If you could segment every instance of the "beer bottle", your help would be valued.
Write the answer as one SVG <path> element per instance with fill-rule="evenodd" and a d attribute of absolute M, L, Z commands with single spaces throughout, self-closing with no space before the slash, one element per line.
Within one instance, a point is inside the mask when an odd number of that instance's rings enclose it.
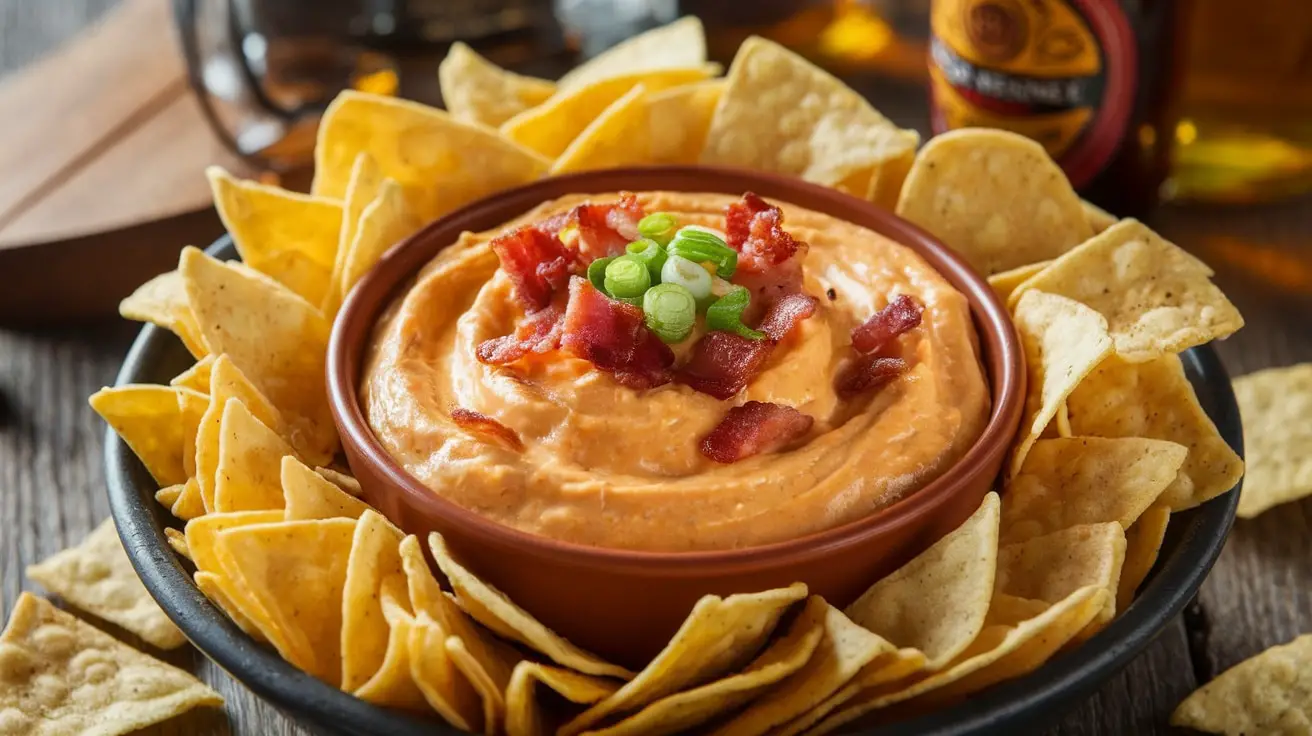
<path fill-rule="evenodd" d="M 1187 0 L 934 0 L 931 12 L 931 93 L 935 133 L 967 126 L 1003 128 L 1029 136 L 1042 144 L 1063 169 L 1081 196 L 1120 216 L 1140 216 L 1155 204 L 1168 171 L 1176 117 L 1178 30 L 1183 24 Z"/>

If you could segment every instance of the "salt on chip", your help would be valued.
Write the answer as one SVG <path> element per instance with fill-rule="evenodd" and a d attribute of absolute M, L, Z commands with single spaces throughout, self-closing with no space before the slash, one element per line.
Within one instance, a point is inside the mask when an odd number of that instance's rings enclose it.
<path fill-rule="evenodd" d="M 422 222 L 427 222 L 484 196 L 530 182 L 546 173 L 548 160 L 485 127 L 461 122 L 443 111 L 413 102 L 348 90 L 339 94 L 326 110 L 321 121 L 315 151 L 315 175 L 312 190 L 315 195 L 337 199 L 345 197 L 351 169 L 361 150 L 373 157 L 384 176 L 395 180 L 403 187 L 412 212 Z"/>
<path fill-rule="evenodd" d="M 1019 473 L 1009 481 L 1001 506 L 1001 539 L 1004 544 L 1019 541 L 1079 525 L 1115 521 L 1127 529 L 1149 508 L 1176 477 L 1186 458 L 1189 449 L 1174 442 L 1136 437 L 1117 438 L 1074 437 L 1039 440 L 1033 445 Z"/>
<path fill-rule="evenodd" d="M 1274 506 L 1312 495 L 1312 362 L 1290 367 L 1265 370 L 1235 379 L 1233 385 L 1242 420 L 1248 471 L 1239 501 L 1238 516 L 1251 519 Z"/>
<path fill-rule="evenodd" d="M 712 733 L 721 736 L 743 736 L 765 734 L 807 713 L 849 682 L 867 665 L 880 656 L 896 650 L 888 641 L 854 623 L 840 611 L 816 596 L 808 604 L 808 612 L 813 604 L 820 608 L 824 636 L 815 652 L 803 666 Z"/>
<path fill-rule="evenodd" d="M 381 184 L 377 197 L 364 209 L 346 258 L 346 262 L 337 287 L 343 298 L 348 295 L 357 282 L 375 265 L 388 249 L 402 241 L 418 230 L 421 224 L 410 212 L 400 185 L 388 178 Z"/>
<path fill-rule="evenodd" d="M 342 614 L 341 600 L 356 521 L 345 519 L 322 520 L 257 524 L 232 527 L 218 533 L 215 538 L 215 547 L 223 572 L 268 614 L 267 624 L 275 634 L 266 633 L 287 661 L 335 687 L 340 683 L 342 660 L 341 646 Z"/>
<path fill-rule="evenodd" d="M 1076 590 L 1088 586 L 1098 586 L 1108 591 L 1104 607 L 1085 636 L 1091 635 L 1111 620 L 1117 611 L 1115 597 L 1125 557 L 1126 541 L 1124 530 L 1117 521 L 1076 526 L 1020 542 L 1002 545 L 999 550 L 996 591 L 1009 595 L 1055 603 L 1063 599 Z"/>
<path fill-rule="evenodd" d="M 216 358 L 213 354 L 207 354 L 189 368 L 170 380 L 170 385 L 176 388 L 187 388 L 202 393 L 208 393 L 209 389 L 211 371 Z"/>
<path fill-rule="evenodd" d="M 648 92 L 652 92 L 704 80 L 710 76 L 705 68 L 694 66 L 648 72 L 639 72 L 610 77 L 577 87 L 562 90 L 542 105 L 529 109 L 505 122 L 500 128 L 501 134 L 507 139 L 543 156 L 554 158 L 563 155 L 571 143 L 610 106 L 638 84 L 642 84 Z"/>
<path fill-rule="evenodd" d="M 284 497 L 286 521 L 334 518 L 358 518 L 371 508 L 367 504 L 348 494 L 339 487 L 291 456 L 284 456 L 281 461 L 281 486 Z"/>
<path fill-rule="evenodd" d="M 375 200 L 384 179 L 376 161 L 367 152 L 361 151 L 353 162 L 342 205 L 343 209 L 342 220 L 334 262 L 324 298 L 319 304 L 321 312 L 330 319 L 337 313 L 345 296 L 340 287 L 351 245 L 355 238 L 361 217 L 366 207 Z"/>
<path fill-rule="evenodd" d="M 112 519 L 106 519 L 79 544 L 26 568 L 26 575 L 70 604 L 132 632 L 154 646 L 166 649 L 176 648 L 187 642 L 184 636 L 158 606 L 142 584 L 126 555 Z"/>
<path fill-rule="evenodd" d="M 1023 265 L 991 275 L 987 279 L 989 284 L 1002 300 L 1008 301 L 1017 288 L 1053 262 L 1049 260 Z"/>
<path fill-rule="evenodd" d="M 157 276 L 148 281 L 120 302 L 119 311 L 124 318 L 151 323 L 173 332 L 193 356 L 201 358 L 208 353 L 208 347 L 191 310 L 180 274 L 175 270 Z"/>
<path fill-rule="evenodd" d="M 507 711 L 505 729 L 508 736 L 543 736 L 548 733 L 544 717 L 538 706 L 536 698 L 537 685 L 541 684 L 571 703 L 582 705 L 591 705 L 611 695 L 621 685 L 618 681 L 575 672 L 570 670 L 527 660 L 523 660 L 516 665 L 505 695 Z"/>
<path fill-rule="evenodd" d="M 936 136 L 921 149 L 900 193 L 896 213 L 929 231 L 959 253 L 986 277 L 1027 264 L 1057 257 L 1093 236 L 1080 200 L 1062 172 L 1039 143 L 1012 132 L 989 129 L 963 128 Z"/>
<path fill-rule="evenodd" d="M 493 586 L 477 578 L 453 557 L 441 535 L 433 532 L 427 541 L 439 567 L 450 582 L 462 608 L 477 621 L 501 636 L 519 642 L 544 655 L 557 664 L 588 674 L 629 679 L 634 674 L 623 668 L 606 662 L 596 656 L 580 649 L 548 629 Z"/>
<path fill-rule="evenodd" d="M 99 736 L 119 736 L 156 724 L 201 706 L 221 707 L 224 699 L 190 674 L 134 649 L 26 591 L 20 595 L 0 639 L 0 697 L 0 731 L 9 734 L 95 734 Z"/>
<path fill-rule="evenodd" d="M 1126 552 L 1117 590 L 1117 611 L 1123 611 L 1130 605 L 1137 591 L 1155 564 L 1165 537 L 1170 515 L 1169 508 L 1159 505 L 1146 510 L 1135 523 L 1126 529 Z"/>
<path fill-rule="evenodd" d="M 723 598 L 712 595 L 703 596 L 667 645 L 644 669 L 617 691 L 562 726 L 557 736 L 574 736 L 593 727 L 613 714 L 640 708 L 667 696 L 721 677 L 746 665 L 770 636 L 780 619 L 792 604 L 806 597 L 807 592 L 805 584 L 797 583 L 789 587 L 750 594 L 737 594 Z"/>
<path fill-rule="evenodd" d="M 1084 380 L 1067 400 L 1071 428 L 1075 434 L 1108 437 L 1145 437 L 1172 441 L 1190 448 L 1179 474 L 1163 493 L 1159 500 L 1175 512 L 1192 507 L 1232 489 L 1244 474 L 1244 463 L 1225 441 L 1199 403 L 1178 356 L 1167 355 L 1145 363 L 1130 363 L 1115 357 L 1109 358 Z"/>
<path fill-rule="evenodd" d="M 1095 311 L 1071 299 L 1038 291 L 1029 291 L 1020 299 L 1013 316 L 1026 354 L 1028 396 L 1019 436 L 1012 453 L 1009 475 L 1014 476 L 1020 469 L 1032 445 L 1052 421 L 1060 406 L 1091 372 L 1111 354 L 1113 343 L 1107 331 L 1107 321 Z"/>
<path fill-rule="evenodd" d="M 496 127 L 520 112 L 543 103 L 556 92 L 556 84 L 547 80 L 515 74 L 499 67 L 477 53 L 463 42 L 457 41 L 450 48 L 437 70 L 443 104 L 454 118 L 463 122 Z"/>
<path fill-rule="evenodd" d="M 259 421 L 244 404 L 234 398 L 227 401 L 222 415 L 214 497 L 215 510 L 221 512 L 255 511 L 284 508 L 284 499 L 280 481 L 282 458 L 292 453 L 292 448 L 275 432 Z"/>
<path fill-rule="evenodd" d="M 850 683 L 806 713 L 773 732 L 771 736 L 793 736 L 809 732 L 810 728 L 823 720 L 832 712 L 859 695 L 879 689 L 887 690 L 889 685 L 908 679 L 923 669 L 925 662 L 924 654 L 914 649 L 905 648 L 881 656 L 864 668 Z"/>
<path fill-rule="evenodd" d="M 996 493 L 989 493 L 980 506 L 965 522 L 905 565 L 873 585 L 844 611 L 853 622 L 884 638 L 894 646 L 915 648 L 925 653 L 929 670 L 941 667 L 966 648 L 982 628 L 993 591 L 998 549 L 999 501 Z"/>
<path fill-rule="evenodd" d="M 1260 734 L 1303 734 L 1312 730 L 1312 634 L 1305 634 L 1286 644 L 1272 647 L 1230 668 L 1193 693 L 1177 706 L 1170 719 L 1170 725 L 1230 736 L 1248 736 Z"/>
<path fill-rule="evenodd" d="M 1211 281 L 1212 269 L 1136 220 L 1124 220 L 1056 259 L 1050 266 L 1021 285 L 1010 298 L 1034 289 L 1071 298 L 1101 313 L 1107 320 L 1117 354 L 1128 361 L 1141 362 L 1228 336 L 1244 325 L 1242 315 Z"/>
<path fill-rule="evenodd" d="M 241 402 L 260 423 L 283 434 L 287 432 L 279 412 L 259 390 L 226 355 L 220 355 L 214 362 L 210 372 L 209 403 L 197 429 L 196 440 L 195 476 L 205 508 L 209 511 L 215 511 L 215 489 L 220 447 L 223 414 L 229 399 L 235 399 Z"/>
<path fill-rule="evenodd" d="M 601 53 L 562 76 L 556 86 L 562 91 L 580 88 L 612 77 L 654 72 L 659 70 L 702 66 L 706 61 L 706 47 L 704 31 L 700 20 L 694 16 L 686 16 L 667 25 L 650 30 L 626 40 Z"/>
<path fill-rule="evenodd" d="M 390 574 L 405 580 L 398 548 L 404 534 L 378 513 L 371 509 L 365 511 L 356 524 L 345 579 L 341 604 L 342 623 L 340 636 L 342 664 L 340 688 L 350 693 L 367 683 L 382 665 L 391 631 L 383 614 L 380 592 L 384 581 Z"/>
<path fill-rule="evenodd" d="M 386 646 L 378 669 L 371 678 L 353 691 L 357 697 L 377 705 L 413 710 L 420 710 L 426 706 L 426 698 L 412 677 L 410 661 L 410 643 L 414 625 L 413 612 L 406 610 L 408 599 L 405 576 L 399 572 L 385 576 L 380 586 L 379 599 L 389 630 Z"/>
<path fill-rule="evenodd" d="M 596 169 L 613 168 L 631 164 L 651 163 L 648 159 L 651 129 L 648 123 L 646 98 L 648 89 L 639 82 L 609 105 L 575 137 L 553 163 L 550 173 L 557 174 Z"/>
<path fill-rule="evenodd" d="M 220 167 L 212 166 L 206 170 L 218 214 L 245 264 L 273 278 L 314 305 L 320 305 L 328 289 L 343 219 L 342 204 L 338 201 L 306 195 L 251 181 L 238 180 Z"/>
<path fill-rule="evenodd" d="M 330 325 L 316 307 L 270 279 L 252 271 L 218 261 L 191 247 L 182 251 L 180 265 L 193 311 L 214 353 L 224 353 L 278 409 L 287 424 L 288 438 L 301 456 L 312 463 L 325 464 L 335 453 L 339 444 L 326 397 L 325 364 Z"/>
<path fill-rule="evenodd" d="M 155 385 L 133 384 L 110 388 L 103 388 L 88 399 L 91 406 L 133 451 L 161 487 L 183 483 L 187 480 L 183 459 L 183 430 L 180 420 L 177 394 L 181 389 Z"/>

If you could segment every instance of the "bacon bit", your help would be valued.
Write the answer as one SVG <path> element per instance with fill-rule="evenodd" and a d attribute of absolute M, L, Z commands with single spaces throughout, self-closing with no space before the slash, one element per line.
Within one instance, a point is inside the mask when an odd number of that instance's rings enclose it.
<path fill-rule="evenodd" d="M 918 326 L 922 319 L 923 307 L 908 295 L 898 295 L 863 324 L 853 329 L 851 333 L 852 345 L 859 352 L 864 354 L 877 353 L 901 335 Z"/>
<path fill-rule="evenodd" d="M 623 192 L 619 202 L 602 204 L 586 203 L 576 206 L 561 221 L 554 217 L 545 224 L 554 234 L 569 226 L 576 226 L 578 237 L 575 246 L 584 263 L 598 258 L 623 254 L 627 244 L 639 237 L 637 224 L 645 215 L 645 211 L 633 193 Z"/>
<path fill-rule="evenodd" d="M 740 201 L 726 206 L 725 211 L 727 244 L 736 250 L 741 250 L 750 233 L 752 223 L 756 215 L 767 211 L 773 207 L 758 195 L 751 192 L 746 192 Z"/>
<path fill-rule="evenodd" d="M 775 301 L 757 329 L 768 335 L 771 340 L 778 342 L 782 340 L 800 323 L 815 314 L 819 301 L 807 294 L 797 293 L 787 295 Z"/>
<path fill-rule="evenodd" d="M 802 262 L 808 249 L 807 243 L 796 240 L 782 228 L 783 217 L 780 209 L 749 191 L 741 200 L 726 207 L 726 233 L 728 245 L 739 251 L 738 271 L 732 281 L 749 289 L 752 293 L 752 303 L 743 317 L 749 324 L 766 312 L 777 299 L 802 291 Z"/>
<path fill-rule="evenodd" d="M 730 410 L 724 418 L 702 441 L 700 447 L 702 454 L 716 462 L 730 464 L 757 454 L 772 452 L 781 448 L 806 434 L 812 428 L 813 418 L 791 407 L 766 402 L 751 401 Z"/>
<path fill-rule="evenodd" d="M 491 365 L 505 365 L 520 359 L 529 353 L 546 353 L 560 346 L 565 311 L 564 300 L 558 297 L 549 306 L 531 314 L 517 326 L 514 334 L 486 340 L 477 347 L 476 354 L 479 361 Z"/>
<path fill-rule="evenodd" d="M 481 440 L 501 445 L 507 449 L 517 452 L 523 452 L 525 448 L 520 438 L 516 432 L 498 421 L 481 413 L 455 406 L 451 411 L 451 419 L 463 430 L 474 435 Z"/>
<path fill-rule="evenodd" d="M 849 399 L 863 393 L 886 385 L 907 371 L 908 365 L 902 358 L 881 357 L 876 354 L 861 355 L 846 366 L 839 374 L 835 381 L 835 390 L 840 398 Z"/>
<path fill-rule="evenodd" d="M 491 247 L 498 256 L 502 268 L 510 279 L 516 295 L 529 312 L 544 308 L 550 304 L 553 294 L 567 282 L 571 270 L 577 263 L 575 256 L 553 235 L 531 224 L 498 236 L 491 241 Z"/>
<path fill-rule="evenodd" d="M 634 389 L 648 389 L 667 383 L 671 380 L 670 367 L 675 361 L 674 353 L 645 326 L 642 309 L 611 299 L 600 292 L 586 279 L 576 277 L 571 280 L 569 301 L 566 309 L 561 344 L 565 350 L 594 364 L 598 369 L 611 373 L 619 383 Z"/>
<path fill-rule="evenodd" d="M 758 373 L 773 349 L 773 340 L 754 340 L 732 333 L 712 330 L 698 340 L 687 363 L 675 372 L 675 381 L 722 400 L 729 399 L 739 392 Z"/>

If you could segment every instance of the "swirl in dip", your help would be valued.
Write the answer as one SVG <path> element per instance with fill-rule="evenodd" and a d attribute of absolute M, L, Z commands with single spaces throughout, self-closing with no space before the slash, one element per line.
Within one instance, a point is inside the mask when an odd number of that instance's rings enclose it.
<path fill-rule="evenodd" d="M 749 272 L 751 245 L 738 245 L 745 263 L 730 280 L 750 286 L 754 300 L 743 321 L 763 329 L 761 310 L 781 291 L 800 292 L 799 303 L 815 306 L 764 349 L 764 361 L 742 376 L 746 387 L 720 399 L 685 374 L 707 333 L 704 316 L 688 338 L 671 346 L 651 345 L 673 365 L 657 365 L 638 377 L 602 368 L 604 350 L 580 351 L 569 335 L 580 320 L 569 299 L 611 300 L 582 277 L 592 257 L 621 253 L 642 213 L 670 212 L 680 225 L 699 225 L 734 234 L 725 212 L 738 198 L 714 194 L 647 192 L 626 204 L 580 219 L 575 208 L 618 202 L 620 194 L 573 196 L 549 202 L 495 232 L 466 233 L 425 267 L 376 327 L 361 383 L 367 421 L 387 451 L 434 493 L 499 523 L 538 535 L 588 545 L 658 551 L 725 550 L 782 541 L 843 524 L 891 505 L 937 477 L 969 449 L 985 426 L 990 402 L 966 299 L 913 251 L 867 229 L 781 202 L 783 228 L 798 243 L 792 277 Z M 554 291 L 532 304 L 493 240 L 535 222 L 574 258 L 569 273 L 555 275 Z M 898 298 L 923 308 L 916 325 L 864 355 L 853 346 L 853 331 Z M 553 333 L 530 347 L 489 361 L 489 347 L 534 332 L 527 314 L 551 316 Z M 875 376 L 853 389 L 853 370 L 864 360 Z"/>

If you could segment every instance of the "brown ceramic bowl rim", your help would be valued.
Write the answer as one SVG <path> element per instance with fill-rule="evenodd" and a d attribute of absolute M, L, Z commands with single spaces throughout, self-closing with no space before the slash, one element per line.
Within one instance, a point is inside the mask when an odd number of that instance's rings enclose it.
<path fill-rule="evenodd" d="M 1024 406 L 1026 378 L 1022 348 L 1008 312 L 993 288 L 959 256 L 926 231 L 880 207 L 831 189 L 781 175 L 724 167 L 700 166 L 665 166 L 599 170 L 550 177 L 476 201 L 433 222 L 389 250 L 348 295 L 334 322 L 327 357 L 327 385 L 331 407 L 343 443 L 351 446 L 362 460 L 372 464 L 389 484 L 452 525 L 469 528 L 497 546 L 522 550 L 524 554 L 580 563 L 642 570 L 647 575 L 677 575 L 708 564 L 743 572 L 772 566 L 785 559 L 798 560 L 832 554 L 859 541 L 904 526 L 947 505 L 955 494 L 965 491 L 973 470 L 1007 449 Z M 475 230 L 489 229 L 563 194 L 620 191 L 693 191 L 735 194 L 750 190 L 843 219 L 828 210 L 854 209 L 879 222 L 884 235 L 915 250 L 968 299 L 977 332 L 991 331 L 1000 350 L 1001 376 L 988 376 L 993 400 L 987 426 L 969 450 L 939 477 L 893 505 L 845 524 L 789 540 L 738 549 L 691 551 L 650 551 L 590 546 L 532 534 L 492 521 L 435 493 L 402 468 L 382 446 L 366 422 L 357 393 L 364 343 L 371 339 L 377 318 L 424 265 L 453 241 L 434 243 L 429 233 L 449 227 L 454 220 L 475 222 L 494 217 L 494 223 Z M 681 184 L 689 180 L 707 182 L 706 188 L 695 190 Z M 627 186 L 616 186 L 616 179 L 631 181 Z M 981 348 L 988 340 L 980 333 Z M 605 181 L 605 188 L 591 183 Z"/>

